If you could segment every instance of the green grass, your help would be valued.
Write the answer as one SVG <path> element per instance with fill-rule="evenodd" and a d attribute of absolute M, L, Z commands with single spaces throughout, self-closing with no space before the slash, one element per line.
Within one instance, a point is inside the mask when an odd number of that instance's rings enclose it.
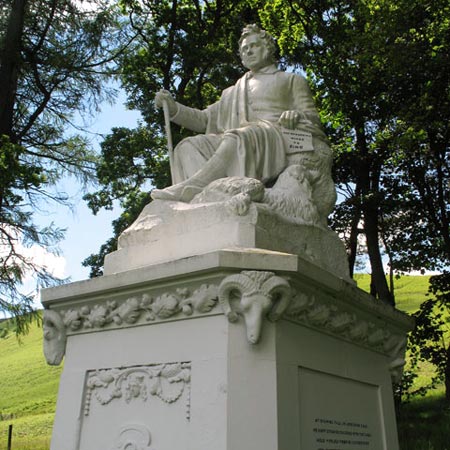
<path fill-rule="evenodd" d="M 428 298 L 427 294 L 429 281 L 430 276 L 410 276 L 406 275 L 394 280 L 394 287 L 396 306 L 401 311 L 411 314 L 417 311 L 421 303 Z M 414 390 L 424 386 L 428 385 L 435 374 L 435 368 L 431 363 L 423 362 L 420 366 L 420 370 L 412 388 Z M 356 274 L 354 278 L 358 286 L 362 289 L 368 292 L 370 283 L 370 276 L 366 274 Z M 443 396 L 444 392 L 444 388 L 441 384 L 433 393 Z"/>
<path fill-rule="evenodd" d="M 13 425 L 12 442 L 12 450 L 48 450 L 50 446 L 51 435 L 54 417 L 54 412 L 50 413 L 45 413 L 29 415 L 10 420 L 0 421 L 0 448 L 6 448 L 7 444 L 8 428 L 11 423 Z"/>
<path fill-rule="evenodd" d="M 432 393 L 423 398 L 417 398 L 410 402 L 400 406 L 397 419 L 400 450 L 450 450 L 450 410 L 446 408 L 443 402 L 443 394 Z"/>
<path fill-rule="evenodd" d="M 9 334 L 6 338 L 0 339 L 0 413 L 3 420 L 0 420 L 0 449 L 6 448 L 9 424 L 13 424 L 13 450 L 48 450 L 55 410 L 58 385 L 62 367 L 53 367 L 46 364 L 42 349 L 42 329 L 35 324 L 33 324 L 28 335 L 21 337 L 20 343 L 14 334 Z"/>
<path fill-rule="evenodd" d="M 402 403 L 398 409 L 398 431 L 400 446 L 400 450 L 450 450 L 450 410 L 444 405 L 444 386 L 440 385 L 434 391 L 429 391 L 426 397 L 415 397 L 410 402 Z M 394 281 L 394 289 L 397 308 L 409 314 L 416 312 L 423 301 L 427 299 L 429 276 L 404 276 Z M 435 372 L 434 366 L 429 363 L 421 363 L 419 375 L 414 384 L 414 389 L 428 384 Z M 370 285 L 370 275 L 356 274 L 355 280 L 360 288 L 368 292 Z"/>
<path fill-rule="evenodd" d="M 59 379 L 62 367 L 51 367 L 46 364 L 42 350 L 42 329 L 33 324 L 29 334 L 21 338 L 20 344 L 13 334 L 4 339 L 0 339 L 0 450 L 6 449 L 9 424 L 13 424 L 12 450 L 49 450 L 51 431 L 53 423 Z M 443 386 L 431 392 L 424 398 L 416 398 L 409 403 L 401 405 L 398 414 L 398 426 L 401 450 L 450 450 L 450 410 L 443 410 Z M 416 311 L 422 301 L 426 299 L 429 277 L 405 276 L 396 281 L 395 292 L 398 308 L 409 313 Z M 417 382 L 424 385 L 431 376 L 434 367 L 425 364 Z M 369 291 L 370 276 L 366 275 L 356 275 L 356 280 L 359 287 Z"/>
<path fill-rule="evenodd" d="M 406 275 L 394 280 L 394 290 L 396 306 L 400 310 L 410 314 L 415 312 L 423 301 L 427 299 L 428 285 L 430 276 L 412 276 Z M 370 291 L 370 276 L 366 274 L 356 274 L 354 277 L 358 287 L 368 292 Z"/>

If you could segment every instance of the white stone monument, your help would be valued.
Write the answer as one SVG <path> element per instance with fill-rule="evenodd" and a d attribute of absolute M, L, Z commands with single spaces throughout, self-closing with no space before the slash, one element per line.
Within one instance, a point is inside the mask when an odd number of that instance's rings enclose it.
<path fill-rule="evenodd" d="M 324 136 L 304 78 L 278 71 L 273 62 L 271 37 L 255 26 L 245 27 L 240 44 L 242 60 L 249 72 L 224 93 L 219 101 L 202 112 L 175 103 L 166 91 L 157 94 L 156 101 L 172 120 L 203 134 L 180 142 L 172 156 L 173 187 L 152 191 L 153 200 L 131 227 L 120 236 L 118 250 L 105 258 L 105 276 L 42 291 L 44 311 L 44 352 L 49 364 L 58 364 L 64 359 L 51 450 L 398 450 L 391 381 L 401 375 L 407 333 L 412 327 L 411 318 L 363 293 L 349 278 L 344 247 L 335 233 L 327 228 L 326 219 L 336 201 L 331 172 L 331 151 Z"/>

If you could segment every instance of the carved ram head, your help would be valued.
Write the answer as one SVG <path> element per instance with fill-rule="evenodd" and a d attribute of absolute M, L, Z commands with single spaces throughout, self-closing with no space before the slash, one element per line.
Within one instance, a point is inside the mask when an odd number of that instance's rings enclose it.
<path fill-rule="evenodd" d="M 59 365 L 64 357 L 66 346 L 66 328 L 62 318 L 58 312 L 51 310 L 44 310 L 43 319 L 43 338 L 44 355 L 48 364 L 51 365 Z"/>
<path fill-rule="evenodd" d="M 259 341 L 262 326 L 264 318 L 267 314 L 269 319 L 273 321 L 278 320 L 286 309 L 292 297 L 291 289 L 287 281 L 271 272 L 255 271 L 244 271 L 239 274 L 229 276 L 223 280 L 219 287 L 219 302 L 225 314 L 230 322 L 236 321 L 241 314 L 244 319 L 247 331 L 247 338 L 250 343 L 255 344 Z"/>

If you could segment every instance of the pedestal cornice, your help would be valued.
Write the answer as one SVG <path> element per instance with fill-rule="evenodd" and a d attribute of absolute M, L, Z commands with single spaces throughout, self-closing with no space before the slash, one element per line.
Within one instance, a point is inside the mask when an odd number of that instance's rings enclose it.
<path fill-rule="evenodd" d="M 54 343 L 59 349 L 58 356 L 49 356 L 53 364 L 59 364 L 65 351 L 60 347 L 70 335 L 146 325 L 177 320 L 184 320 L 212 315 L 225 314 L 230 321 L 236 321 L 242 316 L 246 326 L 249 343 L 257 343 L 266 317 L 273 321 L 284 319 L 319 331 L 387 355 L 395 360 L 405 347 L 405 333 L 413 327 L 413 321 L 409 316 L 377 300 L 350 282 L 339 278 L 295 255 L 256 249 L 225 249 L 205 254 L 48 289 L 42 291 L 42 302 L 49 311 L 44 314 L 44 335 L 47 345 L 47 355 L 55 354 L 51 347 Z"/>

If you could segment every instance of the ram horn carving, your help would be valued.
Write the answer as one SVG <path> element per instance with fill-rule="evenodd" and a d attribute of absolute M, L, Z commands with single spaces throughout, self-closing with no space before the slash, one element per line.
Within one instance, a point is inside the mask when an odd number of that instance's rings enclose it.
<path fill-rule="evenodd" d="M 263 320 L 266 314 L 271 321 L 278 320 L 286 309 L 292 297 L 290 285 L 287 281 L 271 272 L 255 271 L 244 271 L 239 274 L 232 275 L 225 278 L 219 286 L 219 301 L 224 313 L 230 322 L 236 321 L 241 314 L 244 318 L 247 332 L 247 338 L 250 343 L 254 344 L 258 342 L 260 337 Z"/>
<path fill-rule="evenodd" d="M 44 355 L 48 364 L 51 365 L 59 365 L 64 357 L 66 346 L 66 328 L 62 318 L 58 312 L 50 310 L 44 310 L 43 317 L 43 338 Z"/>

